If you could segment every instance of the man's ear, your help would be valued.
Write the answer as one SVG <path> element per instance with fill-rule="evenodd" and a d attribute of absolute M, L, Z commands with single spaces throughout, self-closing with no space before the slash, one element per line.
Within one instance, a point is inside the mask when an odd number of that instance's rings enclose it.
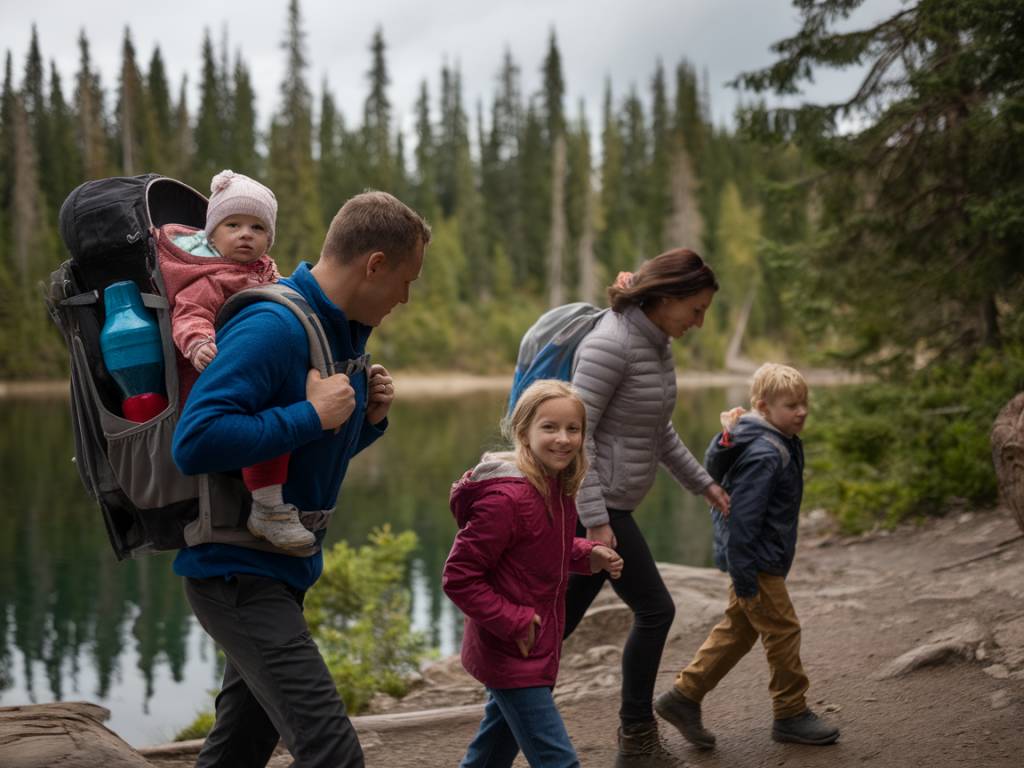
<path fill-rule="evenodd" d="M 386 256 L 382 251 L 374 251 L 369 256 L 366 263 L 366 276 L 369 278 L 374 276 L 384 269 L 387 261 Z"/>

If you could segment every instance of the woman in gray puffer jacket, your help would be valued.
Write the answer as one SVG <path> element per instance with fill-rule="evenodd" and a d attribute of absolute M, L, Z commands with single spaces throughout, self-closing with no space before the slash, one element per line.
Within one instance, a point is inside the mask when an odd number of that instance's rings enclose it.
<path fill-rule="evenodd" d="M 662 463 L 683 487 L 721 509 L 728 510 L 728 497 L 682 442 L 670 420 L 676 403 L 676 377 L 670 341 L 700 326 L 719 286 L 712 270 L 692 251 L 677 248 L 643 263 L 634 274 L 623 273 L 608 290 L 611 308 L 578 346 L 572 381 L 587 409 L 586 447 L 591 466 L 576 498 L 581 534 L 617 550 L 627 564 L 613 587 L 634 613 L 634 623 L 623 651 L 621 721 L 618 740 L 620 758 L 636 756 L 642 761 L 662 752 L 652 706 L 653 691 L 663 648 L 676 609 L 661 578 L 649 548 L 631 514 L 653 485 L 658 466 Z M 574 629 L 601 588 L 604 576 L 571 576 L 567 596 L 565 637 Z"/>

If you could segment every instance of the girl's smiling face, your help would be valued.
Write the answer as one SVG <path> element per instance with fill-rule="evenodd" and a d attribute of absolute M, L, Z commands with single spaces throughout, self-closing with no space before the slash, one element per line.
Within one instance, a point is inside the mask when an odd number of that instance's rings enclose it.
<path fill-rule="evenodd" d="M 539 406 L 527 434 L 527 444 L 530 450 L 549 475 L 556 475 L 570 465 L 578 453 L 582 450 L 583 438 L 583 415 L 581 406 L 570 398 L 559 397 L 548 400 Z"/>

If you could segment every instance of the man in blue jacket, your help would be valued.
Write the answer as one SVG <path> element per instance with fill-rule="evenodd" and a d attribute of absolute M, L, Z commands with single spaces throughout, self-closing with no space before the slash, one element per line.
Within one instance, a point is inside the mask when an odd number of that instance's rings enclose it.
<path fill-rule="evenodd" d="M 218 333 L 219 352 L 192 389 L 175 434 L 173 450 L 176 463 L 187 474 L 228 472 L 286 453 L 292 453 L 283 499 L 303 512 L 322 511 L 314 554 L 302 555 L 223 543 L 200 544 L 178 551 L 173 570 L 185 578 L 186 595 L 199 622 L 224 651 L 227 658 L 222 689 L 216 700 L 216 722 L 199 756 L 196 766 L 265 766 L 280 736 L 301 768 L 363 766 L 362 749 L 326 665 L 310 635 L 302 611 L 303 596 L 321 575 L 324 560 L 319 546 L 351 458 L 383 434 L 394 393 L 392 378 L 382 365 L 350 376 L 338 372 L 324 379 L 311 365 L 306 330 L 288 308 L 266 300 L 242 308 Z M 336 361 L 362 360 L 369 334 L 397 304 L 408 302 L 411 283 L 419 276 L 431 230 L 417 213 L 386 192 L 367 192 L 348 200 L 332 221 L 316 265 L 302 264 L 283 282 L 301 294 L 320 318 Z"/>

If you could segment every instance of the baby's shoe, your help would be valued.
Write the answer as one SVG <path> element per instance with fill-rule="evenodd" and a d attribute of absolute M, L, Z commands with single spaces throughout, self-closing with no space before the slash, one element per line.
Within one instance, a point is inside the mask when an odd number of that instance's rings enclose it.
<path fill-rule="evenodd" d="M 811 709 L 807 709 L 803 712 L 793 717 L 774 720 L 772 737 L 775 741 L 824 746 L 833 744 L 839 737 L 839 729 L 824 722 Z"/>
<path fill-rule="evenodd" d="M 248 530 L 255 536 L 266 540 L 280 549 L 294 550 L 312 547 L 316 540 L 314 534 L 302 525 L 297 508 L 291 504 L 282 504 L 269 507 L 254 501 L 247 523 Z"/>

